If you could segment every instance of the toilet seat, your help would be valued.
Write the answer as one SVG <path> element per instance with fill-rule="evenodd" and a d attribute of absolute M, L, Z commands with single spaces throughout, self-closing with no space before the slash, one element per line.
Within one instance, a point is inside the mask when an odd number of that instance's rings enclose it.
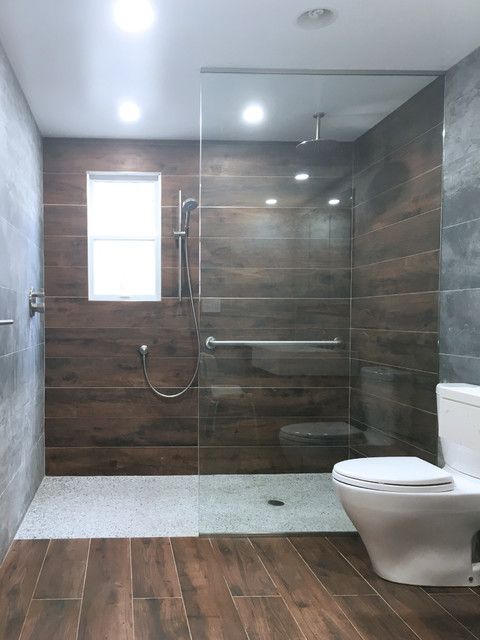
<path fill-rule="evenodd" d="M 454 487 L 454 481 L 452 475 L 444 470 L 416 457 L 377 457 L 346 460 L 338 463 L 334 466 L 332 474 L 334 479 L 339 482 L 362 488 L 379 491 L 410 493 L 426 492 L 431 493 L 452 491 Z"/>

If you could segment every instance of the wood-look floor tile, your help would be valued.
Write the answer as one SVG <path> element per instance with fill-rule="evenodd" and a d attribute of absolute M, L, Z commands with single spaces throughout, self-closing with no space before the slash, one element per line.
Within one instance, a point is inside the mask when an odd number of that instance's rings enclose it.
<path fill-rule="evenodd" d="M 181 596 L 170 540 L 166 538 L 139 538 L 131 540 L 132 564 L 133 598 L 152 598 L 177 597 Z"/>
<path fill-rule="evenodd" d="M 284 538 L 255 538 L 253 542 L 286 604 L 308 640 L 359 640 L 360 636 L 348 620 L 334 600 L 301 559 L 298 553 L 288 540 Z"/>
<path fill-rule="evenodd" d="M 311 537 L 298 537 L 290 538 L 291 542 L 315 574 L 331 595 L 367 595 L 376 593 L 366 581 L 341 555 L 326 539 L 316 536 Z"/>
<path fill-rule="evenodd" d="M 480 638 L 480 598 L 476 593 L 454 595 L 450 594 L 437 594 L 432 596 L 443 608 L 472 632 L 476 637 Z"/>
<path fill-rule="evenodd" d="M 174 538 L 172 543 L 185 605 L 193 640 L 248 640 L 242 625 L 228 588 L 209 540 L 205 538 Z"/>
<path fill-rule="evenodd" d="M 164 599 L 146 599 L 133 601 L 134 613 L 135 640 L 190 640 L 189 632 L 185 615 L 184 607 L 181 598 L 168 598 Z"/>
<path fill-rule="evenodd" d="M 400 640 L 418 640 L 418 637 L 405 623 L 385 602 L 379 595 L 366 595 L 364 596 L 337 596 L 335 599 L 352 623 L 364 638 L 368 638 L 368 640 Z"/>
<path fill-rule="evenodd" d="M 271 579 L 266 571 L 250 541 L 246 538 L 213 538 L 212 543 L 218 559 L 221 563 L 222 571 L 233 596 L 262 596 L 277 595 L 277 591 Z"/>
<path fill-rule="evenodd" d="M 34 589 L 44 560 L 48 545 L 48 540 L 16 540 L 13 544 L 2 564 L 0 570 L 0 640 L 17 640 L 21 631 Z"/>
<path fill-rule="evenodd" d="M 133 640 L 133 621 L 131 591 L 130 541 L 126 539 L 96 539 L 91 541 L 82 608 L 79 627 L 78 640 Z"/>
<path fill-rule="evenodd" d="M 49 546 L 34 595 L 38 599 L 56 599 L 81 598 L 82 594 L 88 553 L 89 540 L 71 539 L 73 540 L 52 540 Z"/>
<path fill-rule="evenodd" d="M 352 536 L 338 536 L 330 538 L 330 541 L 352 564 L 365 578 L 387 603 L 422 640 L 472 640 L 472 634 L 460 623 L 451 616 L 420 587 L 394 583 L 383 580 L 374 573 L 368 555 L 360 538 Z"/>
<path fill-rule="evenodd" d="M 234 599 L 242 621 L 250 640 L 305 640 L 305 637 L 287 607 L 284 601 L 281 597 L 270 597 L 238 597 Z"/>
<path fill-rule="evenodd" d="M 33 600 L 29 609 L 20 640 L 76 640 L 79 613 L 81 604 L 81 600 Z"/>

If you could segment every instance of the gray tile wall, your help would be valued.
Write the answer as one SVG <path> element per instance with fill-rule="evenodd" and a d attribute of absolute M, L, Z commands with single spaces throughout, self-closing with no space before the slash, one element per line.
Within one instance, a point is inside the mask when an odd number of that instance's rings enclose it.
<path fill-rule="evenodd" d="M 445 128 L 443 194 L 443 213 L 440 310 L 440 380 L 448 382 L 465 382 L 480 385 L 480 47 L 447 72 L 445 88 Z"/>
<path fill-rule="evenodd" d="M 16 322 L 10 326 L 0 326 L 0 560 L 5 553 L 44 474 L 44 330 L 42 317 L 29 318 L 28 293 L 29 287 L 43 287 L 43 248 L 42 161 L 41 138 L 27 103 L 4 53 L 0 46 L 0 319 L 13 318 Z"/>

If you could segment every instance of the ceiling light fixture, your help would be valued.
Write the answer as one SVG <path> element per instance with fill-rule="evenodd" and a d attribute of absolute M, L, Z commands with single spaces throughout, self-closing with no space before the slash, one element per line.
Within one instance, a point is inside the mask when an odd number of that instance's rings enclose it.
<path fill-rule="evenodd" d="M 138 105 L 131 101 L 123 101 L 119 106 L 118 111 L 118 115 L 121 120 L 127 123 L 132 123 L 138 121 L 141 115 L 141 111 Z"/>
<path fill-rule="evenodd" d="M 295 175 L 295 180 L 299 181 L 303 181 L 308 180 L 310 176 L 309 175 L 308 173 L 299 173 Z"/>
<path fill-rule="evenodd" d="M 153 23 L 155 16 L 153 8 L 149 0 L 116 0 L 113 13 L 115 21 L 118 27 L 126 32 L 135 33 L 139 33 L 148 29 Z"/>
<path fill-rule="evenodd" d="M 319 29 L 328 26 L 336 19 L 337 15 L 333 10 L 326 8 L 317 8 L 308 10 L 299 15 L 296 22 L 299 27 L 306 30 Z"/>
<path fill-rule="evenodd" d="M 245 122 L 249 124 L 259 124 L 264 118 L 264 110 L 259 104 L 253 104 L 248 106 L 243 110 L 242 117 Z"/>
<path fill-rule="evenodd" d="M 328 203 L 330 206 L 336 206 L 340 203 L 340 199 L 336 198 L 333 198 L 329 200 Z"/>
<path fill-rule="evenodd" d="M 265 201 L 266 205 L 271 206 L 276 205 L 278 201 L 274 198 L 270 198 Z"/>

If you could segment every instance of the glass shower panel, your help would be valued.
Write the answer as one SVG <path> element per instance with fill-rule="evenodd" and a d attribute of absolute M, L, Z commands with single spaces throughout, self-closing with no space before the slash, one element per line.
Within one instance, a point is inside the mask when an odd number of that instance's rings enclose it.
<path fill-rule="evenodd" d="M 201 224 L 201 290 L 200 319 L 203 351 L 199 383 L 199 524 L 201 533 L 262 533 L 316 531 L 345 531 L 354 529 L 337 501 L 331 482 L 331 468 L 338 461 L 349 457 L 349 446 L 365 437 L 361 429 L 349 425 L 352 185 L 353 141 L 426 84 L 424 79 L 346 77 L 304 75 L 204 73 L 202 77 Z M 315 137 L 314 113 L 325 112 L 321 120 L 321 142 L 298 143 Z M 251 106 L 258 117 L 255 123 L 247 121 L 245 110 Z M 211 350 L 204 344 L 210 336 L 218 343 Z"/>

